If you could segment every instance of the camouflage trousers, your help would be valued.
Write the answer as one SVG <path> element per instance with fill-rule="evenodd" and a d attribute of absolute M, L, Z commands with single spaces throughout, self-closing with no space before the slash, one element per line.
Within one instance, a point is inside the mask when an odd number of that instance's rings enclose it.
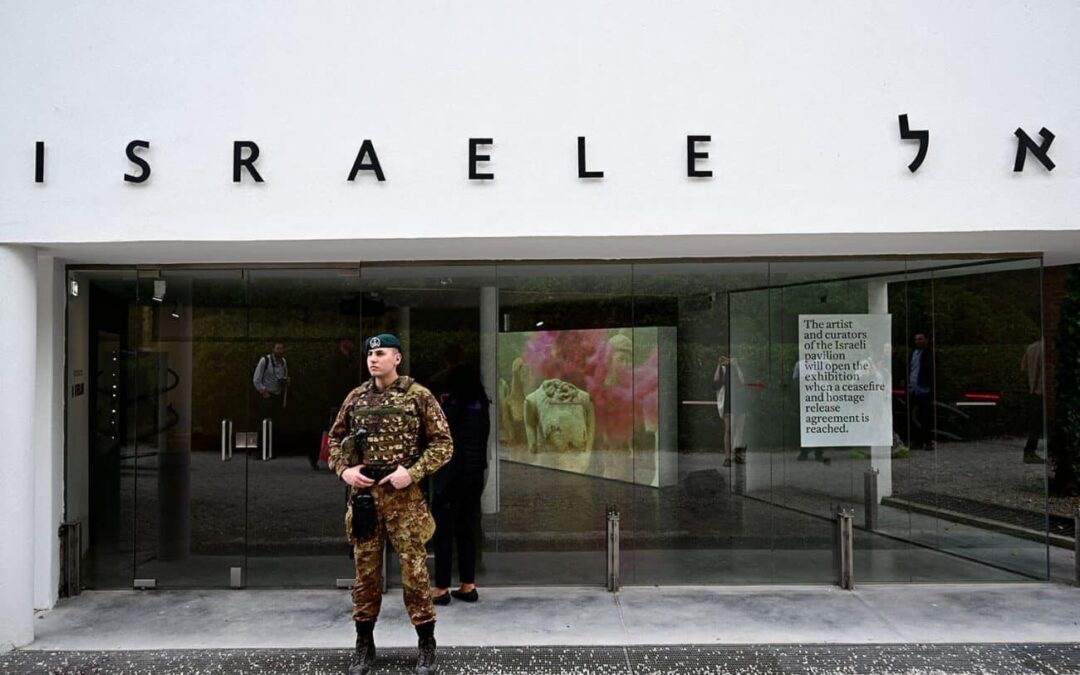
<path fill-rule="evenodd" d="M 415 484 L 398 491 L 390 484 L 374 486 L 370 489 L 375 501 L 377 518 L 376 532 L 370 537 L 358 542 L 351 538 L 351 506 L 346 515 L 346 531 L 354 548 L 356 578 L 352 592 L 354 621 L 374 621 L 379 615 L 381 604 L 381 577 L 384 540 L 388 539 L 398 555 L 401 565 L 404 602 L 412 624 L 417 625 L 435 620 L 435 612 L 431 597 L 425 544 L 433 536 L 435 524 L 419 486 Z"/>

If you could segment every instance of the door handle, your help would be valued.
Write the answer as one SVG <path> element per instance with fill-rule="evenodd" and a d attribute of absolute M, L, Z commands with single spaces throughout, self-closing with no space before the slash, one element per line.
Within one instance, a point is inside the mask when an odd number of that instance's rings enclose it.
<path fill-rule="evenodd" d="M 232 437 L 233 423 L 231 419 L 222 419 L 221 424 L 221 461 L 226 462 L 232 458 Z"/>
<path fill-rule="evenodd" d="M 262 419 L 262 460 L 266 461 L 273 458 L 273 421 L 269 418 Z"/>

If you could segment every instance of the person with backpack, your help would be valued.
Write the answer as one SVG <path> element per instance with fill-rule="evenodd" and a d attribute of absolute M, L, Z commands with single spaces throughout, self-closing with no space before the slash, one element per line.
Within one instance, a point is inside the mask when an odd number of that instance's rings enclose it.
<path fill-rule="evenodd" d="M 253 375 L 253 384 L 258 393 L 257 406 L 259 423 L 265 419 L 270 419 L 273 424 L 277 424 L 287 403 L 287 389 L 289 381 L 288 368 L 284 355 L 285 348 L 283 343 L 278 342 L 273 344 L 271 352 L 260 357 Z"/>

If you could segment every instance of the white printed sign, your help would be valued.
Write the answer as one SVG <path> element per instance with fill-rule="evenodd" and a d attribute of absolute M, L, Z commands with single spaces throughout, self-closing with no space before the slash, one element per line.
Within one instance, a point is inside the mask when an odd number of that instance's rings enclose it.
<path fill-rule="evenodd" d="M 799 360 L 795 370 L 800 383 L 801 443 L 802 447 L 843 446 L 892 446 L 891 367 L 891 314 L 819 314 L 799 316 Z"/>

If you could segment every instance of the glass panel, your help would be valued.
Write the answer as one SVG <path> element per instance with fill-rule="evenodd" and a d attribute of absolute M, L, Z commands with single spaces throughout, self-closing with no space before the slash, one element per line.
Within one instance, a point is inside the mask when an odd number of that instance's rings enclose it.
<path fill-rule="evenodd" d="M 156 579 L 158 587 L 228 587 L 233 580 L 233 568 L 244 569 L 246 500 L 245 483 L 248 453 L 258 452 L 236 442 L 235 434 L 258 431 L 251 424 L 247 397 L 254 360 L 245 352 L 246 304 L 244 280 L 239 270 L 167 271 L 140 275 L 134 317 L 139 337 L 136 370 L 139 387 L 136 478 L 137 507 L 135 579 Z"/>
<path fill-rule="evenodd" d="M 360 383 L 361 355 L 361 293 L 358 267 L 354 268 L 248 270 L 248 308 L 250 319 L 248 337 L 237 347 L 243 351 L 240 363 L 255 364 L 279 343 L 289 375 L 281 407 L 273 410 L 273 456 L 251 455 L 248 469 L 247 560 L 249 586 L 333 586 L 336 579 L 353 577 L 351 550 L 345 539 L 343 520 L 345 485 L 320 462 L 321 441 L 347 394 Z M 245 389 L 257 414 L 261 397 L 250 384 Z"/>
<path fill-rule="evenodd" d="M 325 586 L 354 574 L 342 528 L 344 486 L 317 463 L 321 438 L 346 393 L 363 378 L 361 339 L 382 332 L 396 332 L 404 342 L 402 372 L 415 377 L 449 405 L 463 372 L 477 374 L 491 403 L 486 469 L 476 475 L 481 504 L 474 525 L 458 532 L 476 553 L 478 584 L 600 584 L 604 581 L 607 506 L 622 512 L 622 582 L 633 584 L 833 583 L 834 511 L 841 507 L 854 513 L 857 581 L 1004 581 L 1047 578 L 1047 482 L 1043 433 L 1042 272 L 1039 260 L 842 260 L 805 261 L 463 265 L 240 270 L 71 271 L 81 293 L 68 297 L 67 518 L 84 522 L 84 579 L 89 588 L 128 588 L 133 578 L 154 578 L 161 587 L 229 586 L 234 568 L 250 586 Z M 277 342 L 286 353 L 289 383 L 269 405 L 253 387 L 253 372 Z M 444 534 L 455 530 L 445 484 L 433 479 L 425 485 L 441 525 L 431 550 L 461 569 Z M 820 388 L 848 368 L 857 391 L 872 392 L 879 406 L 858 421 L 846 399 L 833 411 L 838 390 Z M 816 335 L 815 321 L 865 336 Z M 862 423 L 866 436 L 828 427 Z M 398 584 L 399 567 L 391 554 L 389 582 Z M 274 418 L 272 439 L 261 433 L 265 417 Z M 222 421 L 231 432 L 222 454 Z"/>
<path fill-rule="evenodd" d="M 433 562 L 448 578 L 439 580 L 436 569 L 432 569 L 432 583 L 457 588 L 464 568 L 474 567 L 476 584 L 504 583 L 498 575 L 502 565 L 498 552 L 496 519 L 500 502 L 498 487 L 499 464 L 495 460 L 495 406 L 486 407 L 490 430 L 485 441 L 475 421 L 483 407 L 480 398 L 496 398 L 496 268 L 466 265 L 418 266 L 365 266 L 361 272 L 363 337 L 388 332 L 397 335 L 403 344 L 400 374 L 409 375 L 428 388 L 443 403 L 462 414 L 447 413 L 456 445 L 454 462 L 424 484 L 437 524 L 436 536 L 428 545 L 435 554 Z M 400 564 L 391 551 L 388 557 L 387 585 L 396 586 L 400 583 Z M 478 377 L 485 392 L 480 396 L 466 382 L 474 383 Z"/>
<path fill-rule="evenodd" d="M 487 578 L 494 584 L 603 584 L 605 577 L 606 512 L 609 504 L 621 509 L 623 531 L 634 531 L 631 515 L 635 476 L 631 450 L 636 418 L 626 396 L 632 396 L 632 363 L 637 361 L 629 265 L 599 263 L 587 265 L 500 265 L 498 277 L 498 394 L 499 412 L 498 512 L 484 521 L 492 533 L 485 555 Z M 633 574 L 624 562 L 623 574 Z"/>
<path fill-rule="evenodd" d="M 924 440 L 912 429 L 913 447 L 924 447 L 925 451 L 913 451 L 900 498 L 912 512 L 912 521 L 927 523 L 923 528 L 912 528 L 912 538 L 953 555 L 947 578 L 954 581 L 1006 580 L 1047 577 L 1047 550 L 1044 537 L 1047 529 L 1045 444 L 1041 444 L 1043 412 L 1042 397 L 1043 354 L 1041 304 L 1041 268 L 1037 260 L 973 264 L 969 261 L 941 261 L 937 267 L 909 275 L 910 325 L 909 369 L 916 359 L 916 349 L 933 373 L 921 406 L 909 385 L 908 397 L 913 414 L 931 418 L 930 432 Z"/>
<path fill-rule="evenodd" d="M 892 425 L 893 385 L 892 332 L 899 318 L 889 300 L 904 287 L 904 262 L 884 260 L 814 261 L 770 264 L 773 362 L 772 381 L 779 400 L 773 406 L 780 428 L 778 452 L 774 455 L 771 500 L 786 510 L 804 516 L 798 528 L 777 528 L 776 581 L 835 583 L 834 556 L 835 513 L 841 509 L 851 512 L 856 530 L 855 574 L 859 581 L 893 581 L 910 579 L 912 572 L 911 554 L 918 552 L 904 541 L 909 527 L 907 511 L 881 509 L 874 494 L 888 494 L 893 462 L 902 455 Z"/>
<path fill-rule="evenodd" d="M 133 531 L 135 511 L 135 468 L 136 426 L 138 399 L 135 376 L 135 343 L 132 317 L 136 293 L 134 270 L 70 272 L 69 288 L 77 288 L 77 295 L 67 294 L 67 389 L 69 393 L 66 408 L 66 520 L 82 522 L 83 553 L 82 580 L 85 588 L 130 588 L 133 575 Z"/>
<path fill-rule="evenodd" d="M 771 537 L 777 513 L 767 502 L 744 497 L 747 480 L 769 484 L 769 457 L 762 433 L 766 426 L 758 401 L 764 396 L 768 370 L 768 323 L 767 300 L 768 267 L 766 263 L 646 263 L 634 265 L 634 409 L 635 529 L 623 528 L 623 550 L 633 563 L 630 582 L 640 584 L 725 584 L 766 582 L 771 579 Z"/>

